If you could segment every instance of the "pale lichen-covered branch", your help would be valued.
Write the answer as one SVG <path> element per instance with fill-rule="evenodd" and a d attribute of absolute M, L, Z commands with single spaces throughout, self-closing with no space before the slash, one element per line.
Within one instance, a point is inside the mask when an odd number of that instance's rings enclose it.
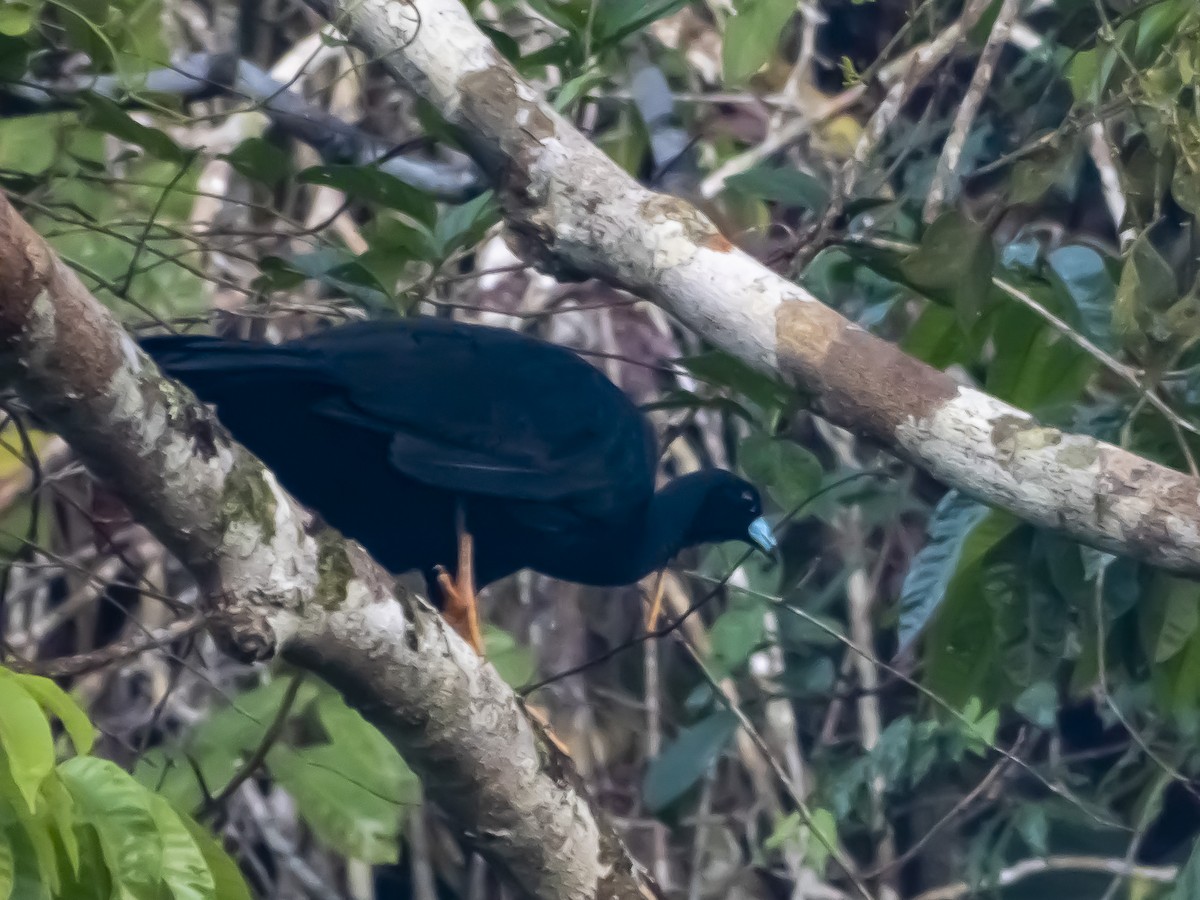
<path fill-rule="evenodd" d="M 458 0 L 307 0 L 351 39 L 444 114 L 494 181 L 503 201 L 509 226 L 531 258 L 561 276 L 603 278 L 665 307 L 706 339 L 811 397 L 815 410 L 837 424 L 871 438 L 966 494 L 1105 550 L 1124 554 L 1180 572 L 1200 575 L 1200 481 L 1090 438 L 1043 427 L 1026 413 L 967 387 L 865 332 L 732 245 L 707 218 L 686 201 L 650 192 L 631 178 L 538 95 L 495 50 Z"/>
<path fill-rule="evenodd" d="M 164 378 L 105 310 L 0 194 L 0 375 L 35 413 L 64 437 L 90 470 L 119 491 L 133 513 L 195 574 L 207 603 L 210 625 L 223 644 L 243 658 L 259 659 L 276 652 L 330 681 L 401 750 L 432 798 L 473 845 L 529 897 L 557 900 L 654 897 L 652 884 L 631 859 L 610 825 L 592 808 L 569 763 L 526 715 L 510 689 L 441 619 L 425 601 L 404 592 L 361 548 L 326 529 L 310 530 L 304 513 L 257 460 L 232 441 L 208 411 L 185 390 Z"/>

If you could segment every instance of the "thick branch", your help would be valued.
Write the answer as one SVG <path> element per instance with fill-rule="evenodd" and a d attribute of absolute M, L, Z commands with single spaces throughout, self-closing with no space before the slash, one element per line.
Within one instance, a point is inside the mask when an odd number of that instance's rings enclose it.
<path fill-rule="evenodd" d="M 264 467 L 237 444 L 190 394 L 163 376 L 0 194 L 0 377 L 15 386 L 31 409 L 66 438 L 88 467 L 119 491 L 134 514 L 190 568 L 212 605 L 218 636 L 242 657 L 261 658 L 275 650 L 331 682 L 401 750 L 431 796 L 475 846 L 530 897 L 557 900 L 654 897 L 652 886 L 628 856 L 615 833 L 590 806 L 569 764 L 524 714 L 509 687 L 454 634 L 427 603 L 404 592 L 356 545 L 327 530 L 308 532 L 304 515 Z"/>
<path fill-rule="evenodd" d="M 1099 548 L 1135 557 L 1180 572 L 1200 575 L 1200 482 L 1106 443 L 1042 426 L 1025 412 L 957 382 L 861 329 L 735 247 L 691 204 L 643 189 L 547 104 L 494 49 L 457 0 L 307 0 L 315 8 L 460 128 L 472 153 L 498 184 L 511 227 L 547 268 L 568 276 L 598 276 L 661 304 L 711 342 L 812 397 L 815 408 L 832 421 L 874 439 L 964 493 Z"/>

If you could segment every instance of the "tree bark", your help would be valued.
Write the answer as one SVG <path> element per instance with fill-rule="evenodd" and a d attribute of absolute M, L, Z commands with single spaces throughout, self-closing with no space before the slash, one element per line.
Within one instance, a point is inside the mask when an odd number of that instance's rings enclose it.
<path fill-rule="evenodd" d="M 630 857 L 610 824 L 593 808 L 570 763 L 524 713 L 519 702 L 492 667 L 477 657 L 424 600 L 403 591 L 360 547 L 328 529 L 309 530 L 304 513 L 260 463 L 236 443 L 191 393 L 163 377 L 132 340 L 0 194 L 0 375 L 36 414 L 65 438 L 89 469 L 119 492 L 131 510 L 194 574 L 208 603 L 210 626 L 224 646 L 243 658 L 261 659 L 277 652 L 330 682 L 394 743 L 421 778 L 428 795 L 451 819 L 466 839 L 528 896 L 545 900 L 634 899 L 658 896 L 652 882 Z"/>
<path fill-rule="evenodd" d="M 1027 413 L 953 379 L 856 326 L 731 244 L 704 215 L 687 202 L 643 188 L 593 145 L 515 73 L 456 0 L 306 0 L 356 44 L 458 127 L 470 152 L 491 177 L 504 204 L 507 221 L 528 256 L 559 277 L 598 277 L 660 304 L 710 342 L 796 388 L 830 421 L 874 440 L 963 493 L 1093 546 L 1190 575 L 1200 574 L 1200 481 L 1104 442 L 1041 425 Z"/>

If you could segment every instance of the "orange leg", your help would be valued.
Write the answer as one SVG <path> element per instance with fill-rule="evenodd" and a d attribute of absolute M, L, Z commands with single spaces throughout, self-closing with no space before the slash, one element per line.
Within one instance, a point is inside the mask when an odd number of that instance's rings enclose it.
<path fill-rule="evenodd" d="M 443 567 L 437 567 L 437 580 L 445 600 L 443 616 L 451 626 L 481 657 L 485 654 L 478 612 L 478 606 L 473 574 L 473 537 L 465 528 L 461 514 L 458 524 L 458 555 L 457 578 L 453 580 Z"/>
<path fill-rule="evenodd" d="M 658 572 L 657 576 L 650 610 L 647 617 L 646 624 L 646 632 L 653 632 L 657 630 L 662 610 L 665 587 L 665 569 Z"/>

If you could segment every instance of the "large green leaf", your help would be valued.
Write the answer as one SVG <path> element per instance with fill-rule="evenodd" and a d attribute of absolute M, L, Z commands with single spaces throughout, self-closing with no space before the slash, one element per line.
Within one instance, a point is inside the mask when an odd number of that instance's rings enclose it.
<path fill-rule="evenodd" d="M 395 797 L 382 793 L 377 773 L 347 764 L 343 748 L 350 746 L 347 742 L 338 746 L 327 744 L 297 750 L 284 746 L 276 746 L 268 755 L 268 765 L 272 776 L 294 799 L 303 818 L 321 840 L 345 856 L 376 864 L 394 863 L 399 855 L 399 827 L 407 806 L 413 802 L 411 797 Z"/>
<path fill-rule="evenodd" d="M 795 0 L 741 0 L 735 4 L 736 14 L 726 21 L 723 37 L 722 56 L 723 71 L 725 82 L 730 85 L 737 85 L 745 82 L 770 60 L 774 53 L 784 27 L 795 13 L 797 8 Z"/>
<path fill-rule="evenodd" d="M 80 811 L 81 817 L 96 828 L 105 861 L 112 875 L 118 900 L 138 900 L 156 895 L 164 874 L 164 853 L 163 838 L 151 806 L 156 798 L 112 762 L 94 757 L 75 757 L 61 764 L 59 770 Z"/>
<path fill-rule="evenodd" d="M 78 836 L 76 832 L 77 816 L 74 802 L 60 777 L 50 777 L 43 782 L 42 791 L 46 804 L 46 812 L 55 825 L 58 839 L 61 844 L 72 873 L 77 876 L 80 872 L 81 862 L 81 854 Z"/>
<path fill-rule="evenodd" d="M 1072 303 L 1077 313 L 1084 334 L 1101 348 L 1111 352 L 1116 350 L 1116 344 L 1112 332 L 1112 310 L 1116 295 L 1116 285 L 1107 260 L 1094 248 L 1084 245 L 1065 245 L 1051 252 L 1046 259 L 1052 282 Z"/>
<path fill-rule="evenodd" d="M 1017 523 L 1011 516 L 988 508 L 955 491 L 950 491 L 940 501 L 928 524 L 928 541 L 913 560 L 901 588 L 898 640 L 902 649 L 910 646 L 945 600 L 951 581 L 959 571 L 975 563 L 1014 529 Z"/>
<path fill-rule="evenodd" d="M 1173 576 L 1163 572 L 1156 572 L 1152 583 L 1138 606 L 1138 625 L 1144 651 L 1149 659 L 1156 663 L 1164 662 L 1180 651 L 1200 626 L 1200 589 L 1194 581 Z"/>
<path fill-rule="evenodd" d="M 731 389 L 735 394 L 752 402 L 765 412 L 775 411 L 784 406 L 790 398 L 791 392 L 778 381 L 753 368 L 730 354 L 719 351 L 709 351 L 693 356 L 679 359 L 678 363 L 702 381 Z"/>
<path fill-rule="evenodd" d="M 11 779 L 30 812 L 35 810 L 40 784 L 53 769 L 55 762 L 53 739 L 49 723 L 41 707 L 31 694 L 17 681 L 10 677 L 0 677 L 0 748 Z"/>
<path fill-rule="evenodd" d="M 737 727 L 737 718 L 732 712 L 722 710 L 681 731 L 666 747 L 660 756 L 650 762 L 643 780 L 643 800 L 648 810 L 655 813 L 664 809 L 690 789 L 707 771 L 710 765 L 717 759 L 732 737 Z"/>
<path fill-rule="evenodd" d="M 83 709 L 61 688 L 49 678 L 28 674 L 13 674 L 20 684 L 46 711 L 55 715 L 62 723 L 71 739 L 77 754 L 84 755 L 90 753 L 94 742 L 95 730 Z"/>
<path fill-rule="evenodd" d="M 162 858 L 162 880 L 176 900 L 226 900 L 216 893 L 216 884 L 207 860 L 178 814 L 164 798 L 156 795 L 147 795 L 148 808 L 157 826 L 163 849 Z"/>
<path fill-rule="evenodd" d="M 764 610 L 761 602 L 754 598 L 736 594 L 731 599 L 729 607 L 723 611 L 713 624 L 710 634 L 715 673 L 720 677 L 736 672 L 762 644 L 765 638 Z"/>
<path fill-rule="evenodd" d="M 212 876 L 214 885 L 214 895 L 217 900 L 252 900 L 251 893 L 237 865 L 216 839 L 208 831 L 186 815 L 180 815 L 181 820 L 204 857 L 208 869 Z"/>
<path fill-rule="evenodd" d="M 143 124 L 134 119 L 114 102 L 100 95 L 84 93 L 80 96 L 86 110 L 83 119 L 88 126 L 111 135 L 125 142 L 141 148 L 151 155 L 179 166 L 186 165 L 194 155 L 183 149 L 163 131 Z"/>
<path fill-rule="evenodd" d="M 984 307 L 990 291 L 996 254 L 991 235 L 984 227 L 957 210 L 950 209 L 940 215 L 923 233 L 918 249 L 902 260 L 900 268 L 907 281 L 931 298 L 955 308 L 964 326 L 969 326 Z"/>
<path fill-rule="evenodd" d="M 821 484 L 822 472 L 821 464 L 811 452 L 792 441 L 773 437 L 761 432 L 754 432 L 743 439 L 738 449 L 738 461 L 741 468 L 753 483 L 766 488 L 771 497 L 784 509 L 790 511 L 798 508 L 811 497 Z"/>

